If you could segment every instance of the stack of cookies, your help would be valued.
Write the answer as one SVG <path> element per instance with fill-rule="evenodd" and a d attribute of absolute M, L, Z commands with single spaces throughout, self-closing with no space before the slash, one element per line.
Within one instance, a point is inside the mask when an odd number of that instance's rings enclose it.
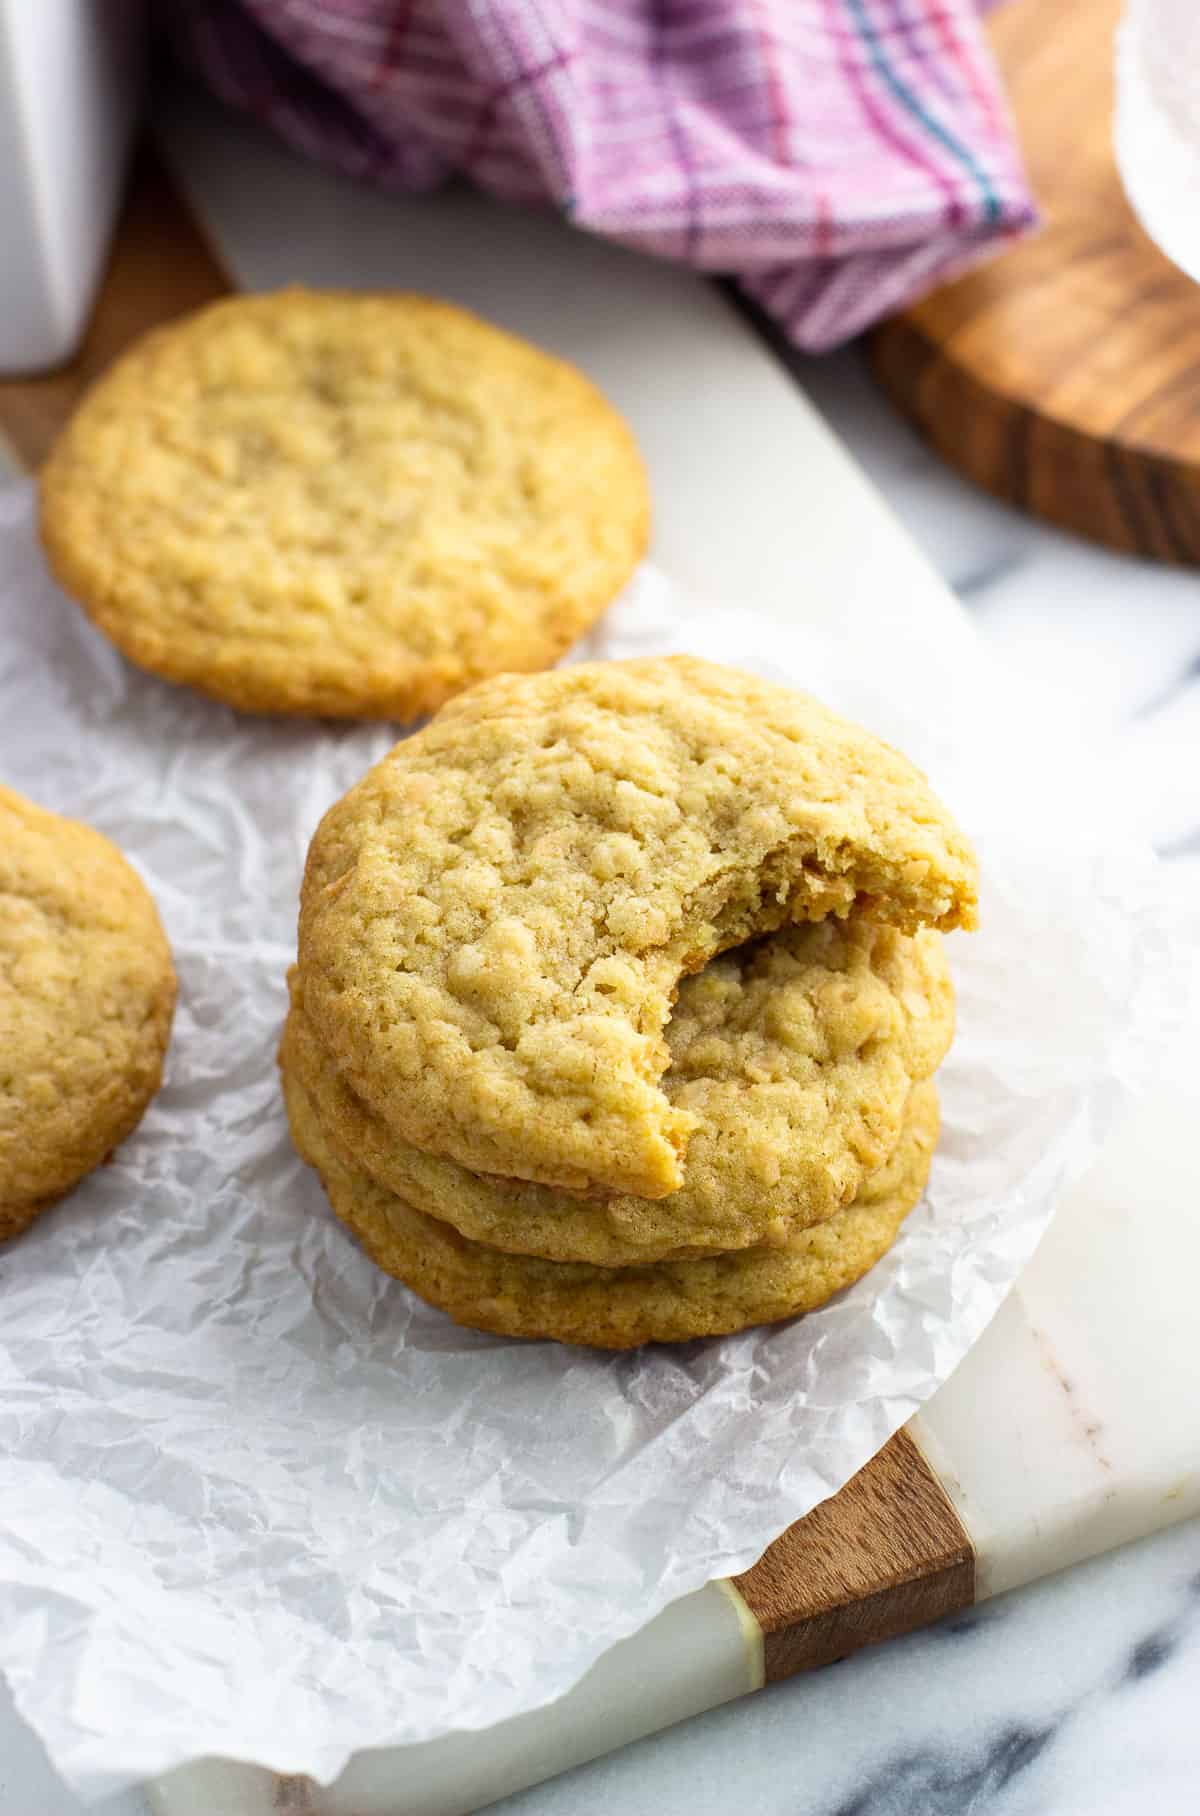
<path fill-rule="evenodd" d="M 801 694 L 682 656 L 493 678 L 448 703 L 425 729 L 397 747 L 326 815 L 309 850 L 281 1066 L 293 1138 L 321 1176 L 334 1209 L 380 1266 L 462 1323 L 490 1331 L 618 1348 L 727 1332 L 805 1312 L 860 1277 L 889 1247 L 926 1184 L 939 1121 L 933 1075 L 952 1038 L 953 997 L 940 934 L 975 924 L 976 874 L 972 850 L 918 771 L 899 754 Z"/>

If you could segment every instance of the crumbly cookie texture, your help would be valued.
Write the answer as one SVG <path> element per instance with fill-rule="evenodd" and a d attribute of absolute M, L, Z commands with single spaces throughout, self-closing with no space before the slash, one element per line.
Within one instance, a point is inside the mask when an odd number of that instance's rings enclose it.
<path fill-rule="evenodd" d="M 54 573 L 104 633 L 136 664 L 249 711 L 411 720 L 484 675 L 548 666 L 598 617 L 631 575 L 648 542 L 647 478 L 630 431 L 604 397 L 573 367 L 451 305 L 417 296 L 290 291 L 225 299 L 145 337 L 91 388 L 41 472 L 41 530 Z"/>
<path fill-rule="evenodd" d="M 302 894 L 299 947 L 306 1015 L 347 1082 L 404 1141 L 478 1171 L 576 1190 L 662 1197 L 683 1185 L 682 1156 L 699 1118 L 659 1088 L 671 1056 L 664 1033 L 680 980 L 722 951 L 791 922 L 855 915 L 906 930 L 974 924 L 977 878 L 972 850 L 917 770 L 898 753 L 803 695 L 690 657 L 575 666 L 539 676 L 499 676 L 451 702 L 428 727 L 397 747 L 326 815 L 311 845 Z"/>
<path fill-rule="evenodd" d="M 886 1166 L 868 1182 L 858 1200 L 837 1215 L 797 1234 L 784 1247 L 615 1269 L 511 1255 L 468 1240 L 443 1221 L 425 1216 L 348 1164 L 330 1145 L 301 1083 L 285 1068 L 284 1087 L 293 1136 L 299 1151 L 319 1173 L 336 1215 L 348 1226 L 377 1265 L 462 1324 L 503 1335 L 542 1338 L 615 1349 L 723 1334 L 810 1311 L 859 1278 L 888 1250 L 925 1187 L 939 1128 L 936 1090 L 931 1081 L 915 1088 L 900 1143 Z"/>
<path fill-rule="evenodd" d="M 158 915 L 146 888 L 115 846 L 87 825 L 60 818 L 0 786 L 0 1239 L 14 1235 L 100 1163 L 135 1128 L 160 1082 L 177 988 L 170 953 Z"/>
<path fill-rule="evenodd" d="M 482 1176 L 401 1141 L 344 1081 L 304 1015 L 302 977 L 290 974 L 292 1000 L 280 1060 L 296 1072 L 333 1151 L 420 1211 L 451 1223 L 466 1237 L 510 1252 L 612 1267 L 783 1241 L 844 1208 L 897 1147 L 911 1088 L 938 1067 L 953 1036 L 954 998 L 940 934 L 927 929 L 911 937 L 873 922 L 828 920 L 786 929 L 719 957 L 683 983 L 665 1031 L 671 1063 L 661 1082 L 665 1096 L 696 1118 L 679 1192 L 657 1201 L 623 1195 L 590 1198 L 523 1181 Z"/>

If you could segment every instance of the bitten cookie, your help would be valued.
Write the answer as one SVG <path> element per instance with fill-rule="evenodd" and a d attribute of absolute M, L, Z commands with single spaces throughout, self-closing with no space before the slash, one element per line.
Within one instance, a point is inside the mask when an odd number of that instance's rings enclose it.
<path fill-rule="evenodd" d="M 548 666 L 601 614 L 630 576 L 647 545 L 649 512 L 646 476 L 630 430 L 595 387 L 571 366 L 447 303 L 409 296 L 289 291 L 224 300 L 148 335 L 91 388 L 41 472 L 41 533 L 56 578 L 135 664 L 250 711 L 412 720 L 480 677 Z"/>
<path fill-rule="evenodd" d="M 938 1067 L 953 1037 L 954 999 L 940 934 L 926 930 L 911 938 L 874 922 L 829 920 L 785 929 L 713 960 L 701 973 L 684 979 L 665 1032 L 671 1063 L 661 1082 L 666 1098 L 696 1117 L 680 1190 L 664 1199 L 579 1196 L 527 1182 L 480 1175 L 402 1142 L 343 1080 L 304 1016 L 302 979 L 295 969 L 280 1064 L 293 1070 L 307 1092 L 313 1114 L 336 1154 L 420 1211 L 450 1223 L 465 1237 L 509 1252 L 613 1267 L 696 1253 L 728 1251 L 785 1239 L 843 1209 L 897 1147 L 910 1091 Z"/>
<path fill-rule="evenodd" d="M 971 848 L 911 762 L 806 696 L 706 662 L 680 657 L 575 666 L 534 677 L 499 676 L 451 702 L 426 729 L 399 745 L 327 814 L 312 841 L 302 894 L 298 950 L 306 1016 L 345 1080 L 401 1140 L 478 1172 L 532 1180 L 564 1189 L 660 1198 L 683 1186 L 682 1156 L 699 1118 L 659 1087 L 671 1057 L 664 1032 L 681 979 L 721 952 L 786 924 L 851 914 L 909 931 L 973 925 L 977 880 Z"/>
<path fill-rule="evenodd" d="M 285 1092 L 295 1145 L 320 1175 L 334 1210 L 378 1265 L 461 1324 L 503 1335 L 542 1338 L 621 1350 L 651 1341 L 675 1342 L 732 1332 L 814 1309 L 861 1277 L 888 1249 L 925 1188 L 938 1132 L 937 1094 L 932 1082 L 916 1087 L 901 1141 L 889 1163 L 867 1183 L 857 1201 L 834 1217 L 798 1234 L 781 1248 L 615 1269 L 513 1256 L 470 1241 L 438 1219 L 426 1217 L 343 1161 L 329 1146 L 301 1084 L 284 1070 Z"/>
<path fill-rule="evenodd" d="M 0 1239 L 14 1235 L 100 1163 L 135 1128 L 160 1081 L 177 991 L 171 956 L 156 909 L 146 888 L 115 846 L 88 826 L 53 815 L 0 786 Z"/>

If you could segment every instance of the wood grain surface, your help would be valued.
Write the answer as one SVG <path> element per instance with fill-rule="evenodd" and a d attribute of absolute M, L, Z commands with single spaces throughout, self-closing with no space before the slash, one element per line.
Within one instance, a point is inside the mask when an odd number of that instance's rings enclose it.
<path fill-rule="evenodd" d="M 902 1430 L 837 1494 L 781 1535 L 752 1569 L 732 1580 L 764 1634 L 765 1677 L 770 1682 L 834 1661 L 878 1641 L 910 1631 L 973 1604 L 975 1587 L 974 1553 L 968 1536 L 941 1484 L 910 1437 Z"/>
<path fill-rule="evenodd" d="M 845 1489 L 788 1530 L 752 1569 L 737 1579 L 737 1587 L 764 1632 L 768 1681 L 817 1665 L 969 1605 L 973 1598 L 973 1559 L 969 1541 L 939 1483 L 910 1439 L 900 1432 Z M 46 377 L 0 383 L 0 427 L 25 465 L 35 468 L 90 380 L 140 333 L 228 291 L 229 283 L 205 243 L 203 235 L 153 153 L 144 148 L 137 159 L 108 269 L 83 346 L 71 363 Z M 288 1780 L 291 1796 L 300 1797 L 304 1781 Z"/>
<path fill-rule="evenodd" d="M 989 30 L 1006 79 L 1035 193 L 1045 217 L 1042 231 L 878 329 L 869 344 L 869 359 L 882 387 L 944 457 L 985 489 L 1034 514 L 1111 546 L 1181 563 L 1200 562 L 1200 288 L 1177 271 L 1144 234 L 1124 197 L 1111 146 L 1113 38 L 1121 0 L 1081 0 L 1047 9 L 1046 0 L 1010 0 L 994 14 Z"/>

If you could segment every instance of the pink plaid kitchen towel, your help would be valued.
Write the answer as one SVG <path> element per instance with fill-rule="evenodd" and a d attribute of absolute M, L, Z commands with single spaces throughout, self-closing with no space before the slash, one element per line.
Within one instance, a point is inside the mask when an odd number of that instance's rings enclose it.
<path fill-rule="evenodd" d="M 1030 226 L 1033 212 L 1002 91 L 980 23 L 980 0 L 186 0 L 167 9 L 177 48 L 223 100 L 262 119 L 295 148 L 360 179 L 403 190 L 424 190 L 458 172 L 507 201 L 554 203 L 579 227 L 704 270 L 732 274 L 798 345 L 814 351 L 832 347 Z"/>

